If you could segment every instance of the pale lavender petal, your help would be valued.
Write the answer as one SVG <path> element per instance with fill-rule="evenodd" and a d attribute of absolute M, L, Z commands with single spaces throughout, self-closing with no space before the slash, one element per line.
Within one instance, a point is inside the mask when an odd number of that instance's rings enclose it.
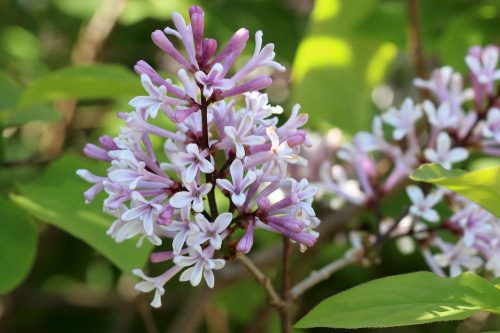
<path fill-rule="evenodd" d="M 217 179 L 216 181 L 218 186 L 222 189 L 227 191 L 231 193 L 235 192 L 234 191 L 234 188 L 232 184 L 228 180 L 224 179 Z"/>
<path fill-rule="evenodd" d="M 198 286 L 201 281 L 203 270 L 203 264 L 199 262 L 197 262 L 193 268 L 193 270 L 191 274 L 190 283 L 191 281 L 192 286 Z"/>
<path fill-rule="evenodd" d="M 233 214 L 226 212 L 228 213 L 223 213 L 221 214 L 215 219 L 213 227 L 217 233 L 222 233 L 230 224 L 233 218 Z"/>
<path fill-rule="evenodd" d="M 203 273 L 206 283 L 209 288 L 213 288 L 214 286 L 214 275 L 211 269 L 204 269 Z"/>
<path fill-rule="evenodd" d="M 190 205 L 194 198 L 190 192 L 182 191 L 183 192 L 178 192 L 176 193 L 170 198 L 169 203 L 172 207 L 177 208 L 182 208 L 187 206 Z"/>

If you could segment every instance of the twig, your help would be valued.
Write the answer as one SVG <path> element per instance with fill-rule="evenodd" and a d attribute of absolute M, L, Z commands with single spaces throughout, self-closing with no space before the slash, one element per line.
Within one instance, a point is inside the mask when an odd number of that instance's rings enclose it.
<path fill-rule="evenodd" d="M 117 21 L 124 7 L 127 0 L 103 0 L 87 25 L 82 28 L 71 53 L 72 60 L 72 64 L 76 65 L 89 64 L 95 63 L 98 54 L 107 40 Z M 40 144 L 41 150 L 45 156 L 52 158 L 61 154 L 67 137 L 68 129 L 72 123 L 76 107 L 76 102 L 72 100 L 55 102 L 56 109 L 63 115 L 62 120 L 50 124 L 46 126 Z"/>
<path fill-rule="evenodd" d="M 144 295 L 140 295 L 136 299 L 137 310 L 144 323 L 144 327 L 147 333 L 159 333 L 159 331 L 157 325 L 153 316 L 151 308 L 143 296 Z"/>
<path fill-rule="evenodd" d="M 205 303 L 203 307 L 206 327 L 205 329 L 207 333 L 231 333 L 230 322 L 230 314 L 227 310 L 217 306 L 216 302 L 217 301 L 213 300 Z"/>
<path fill-rule="evenodd" d="M 118 18 L 125 6 L 126 0 L 107 0 L 102 2 L 102 5 L 97 10 L 89 22 L 81 31 L 77 42 L 72 51 L 72 55 L 73 63 L 78 64 L 89 64 L 95 62 L 98 53 L 109 36 L 118 19 Z"/>
<path fill-rule="evenodd" d="M 319 270 L 318 271 L 314 271 L 305 279 L 298 283 L 291 289 L 289 293 L 289 297 L 290 301 L 295 300 L 308 290 L 319 283 L 329 278 L 332 274 L 349 265 L 350 264 L 355 263 L 358 259 L 358 257 L 354 251 L 351 251 L 341 258 L 328 264 Z"/>
<path fill-rule="evenodd" d="M 245 327 L 240 332 L 244 333 L 265 332 L 268 331 L 269 322 L 274 309 L 266 303 L 262 303 L 259 307 L 254 313 L 253 318 L 257 318 L 259 319 L 247 323 Z"/>
<path fill-rule="evenodd" d="M 291 333 L 292 328 L 291 321 L 290 303 L 288 297 L 288 295 L 291 283 L 290 268 L 291 246 L 290 241 L 287 237 L 283 236 L 283 244 L 282 267 L 282 289 L 281 294 L 286 306 L 284 306 L 280 309 L 280 313 L 281 333 Z"/>
<path fill-rule="evenodd" d="M 208 288 L 203 288 L 200 290 L 192 291 L 185 302 L 170 326 L 166 332 L 173 333 L 181 332 L 188 333 L 192 333 L 197 332 L 202 321 L 205 307 L 204 306 L 209 300 L 212 294 L 210 293 Z"/>
<path fill-rule="evenodd" d="M 380 234 L 377 238 L 376 242 L 374 246 L 377 246 L 381 244 L 390 237 L 391 233 L 395 230 L 396 230 L 399 225 L 403 219 L 407 216 L 410 209 L 411 205 L 407 205 L 403 210 L 398 217 L 393 223 L 389 229 L 383 234 Z"/>
<path fill-rule="evenodd" d="M 222 167 L 218 171 L 216 175 L 216 178 L 222 178 L 224 174 L 224 173 L 230 166 L 235 159 L 235 156 L 230 156 L 225 162 Z"/>
<path fill-rule="evenodd" d="M 417 75 L 421 78 L 427 78 L 427 70 L 424 56 L 423 55 L 423 48 L 420 28 L 419 11 L 419 5 L 418 0 L 407 0 L 407 4 L 408 26 L 407 28 L 408 32 L 408 41 L 409 51 L 411 59 L 416 71 Z"/>
<path fill-rule="evenodd" d="M 200 110 L 202 117 L 202 132 L 203 136 L 202 141 L 202 149 L 209 149 L 208 119 L 208 105 L 207 101 L 202 92 L 201 95 L 201 101 Z M 213 220 L 218 216 L 218 212 L 215 195 L 215 176 L 217 172 L 215 169 L 212 174 L 205 174 L 206 183 L 210 182 L 212 184 L 212 188 L 207 195 L 210 209 L 210 214 Z M 209 161 L 211 153 L 206 156 Z"/>
<path fill-rule="evenodd" d="M 322 218 L 322 222 L 318 228 L 318 231 L 321 235 L 316 245 L 330 241 L 331 237 L 334 235 L 346 225 L 361 212 L 362 208 L 358 206 L 348 205 L 337 211 L 333 212 Z M 256 265 L 261 268 L 274 266 L 279 261 L 282 256 L 282 246 L 279 244 L 267 248 L 254 253 L 249 259 Z M 240 280 L 248 275 L 248 270 L 243 266 L 234 261 L 230 266 L 218 272 L 217 277 L 218 281 L 222 280 L 224 284 L 232 283 Z"/>
<path fill-rule="evenodd" d="M 254 276 L 258 283 L 260 283 L 264 288 L 269 296 L 271 305 L 279 309 L 283 308 L 286 305 L 283 299 L 281 298 L 272 285 L 270 278 L 266 275 L 246 256 L 242 253 L 238 252 L 236 256 L 238 260 L 240 260 L 246 267 Z"/>

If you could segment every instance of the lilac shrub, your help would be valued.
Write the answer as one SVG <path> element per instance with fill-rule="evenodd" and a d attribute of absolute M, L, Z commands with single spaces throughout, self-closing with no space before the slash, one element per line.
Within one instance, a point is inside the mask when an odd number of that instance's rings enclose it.
<path fill-rule="evenodd" d="M 500 77 L 500 71 L 497 67 L 499 50 L 496 46 L 472 47 L 465 59 L 470 71 L 470 88 L 464 87 L 464 77 L 448 66 L 434 70 L 428 80 L 415 79 L 415 85 L 432 95 L 433 99 L 417 103 L 410 98 L 405 99 L 399 108 L 392 108 L 373 119 L 372 132 L 361 132 L 355 135 L 352 142 L 345 144 L 336 150 L 337 165 L 325 162 L 321 167 L 320 192 L 334 194 L 335 199 L 372 210 L 377 218 L 377 229 L 370 233 L 354 231 L 354 235 L 359 245 L 360 237 L 368 248 L 388 238 L 412 239 L 417 241 L 430 268 L 437 274 L 455 276 L 464 271 L 487 271 L 495 276 L 500 276 L 500 220 L 474 203 L 449 191 L 408 184 L 408 176 L 423 163 L 436 163 L 447 169 L 459 167 L 471 159 L 471 154 L 500 157 L 500 101 L 493 85 Z M 380 211 L 380 201 L 396 192 L 405 185 L 409 201 L 408 206 L 399 217 L 383 216 Z M 435 208 L 443 200 L 451 211 L 451 215 L 440 211 Z"/>
<path fill-rule="evenodd" d="M 223 49 L 218 52 L 218 41 L 204 36 L 204 13 L 199 6 L 189 8 L 190 25 L 177 13 L 172 14 L 175 28 L 154 31 L 151 36 L 154 43 L 181 66 L 176 79 L 164 79 L 147 62 L 139 61 L 135 67 L 146 93 L 131 100 L 129 105 L 135 110 L 118 115 L 125 123 L 118 137 L 102 136 L 98 145 L 87 144 L 83 150 L 87 156 L 110 164 L 105 176 L 97 176 L 80 169 L 77 174 L 94 185 L 84 193 L 86 201 L 90 203 L 102 190 L 107 196 L 103 203 L 104 211 L 116 218 L 107 233 L 118 243 L 139 236 L 138 247 L 146 240 L 155 246 L 166 248 L 151 255 L 151 261 L 155 263 L 170 261 L 169 268 L 160 276 L 150 277 L 138 268 L 133 273 L 142 279 L 135 288 L 143 292 L 155 292 L 151 306 L 160 307 L 165 283 L 178 274 L 181 281 L 188 281 L 195 287 L 204 279 L 208 287 L 214 287 L 214 270 L 220 270 L 237 251 L 247 254 L 252 248 L 255 232 L 260 229 L 281 234 L 297 243 L 304 249 L 314 245 L 318 234 L 314 229 L 320 224 L 311 205 L 316 189 L 305 179 L 297 180 L 288 176 L 288 164 L 306 165 L 306 160 L 300 156 L 301 147 L 310 144 L 306 131 L 300 129 L 307 121 L 308 115 L 299 113 L 299 105 L 293 107 L 291 115 L 279 126 L 277 117 L 284 109 L 269 104 L 267 95 L 260 92 L 272 83 L 269 75 L 255 75 L 263 66 L 284 72 L 284 67 L 275 61 L 274 44 L 262 45 L 262 31 L 255 33 L 255 52 L 241 68 L 234 70 L 233 66 L 245 47 L 250 33 L 245 29 L 237 30 Z M 154 148 L 152 137 L 161 139 L 164 144 L 161 150 Z M 174 132 L 162 126 L 161 122 L 174 124 Z M 175 47 L 172 38 L 179 40 L 184 52 Z"/>

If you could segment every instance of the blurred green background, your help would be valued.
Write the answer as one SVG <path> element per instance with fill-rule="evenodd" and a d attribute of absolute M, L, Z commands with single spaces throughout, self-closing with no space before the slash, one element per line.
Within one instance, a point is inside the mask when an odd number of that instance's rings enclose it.
<path fill-rule="evenodd" d="M 202 0 L 196 2 L 175 0 L 0 0 L 0 226 L 0 332 L 277 332 L 278 322 L 259 285 L 247 277 L 220 283 L 213 292 L 174 282 L 168 283 L 163 309 L 153 311 L 148 305 L 149 295 L 139 297 L 133 290 L 134 281 L 128 271 L 145 263 L 150 248 L 136 250 L 133 242 L 117 245 L 104 234 L 111 221 L 102 213 L 98 203 L 84 206 L 82 193 L 88 186 L 74 175 L 77 168 L 96 170 L 103 167 L 82 158 L 80 151 L 86 142 L 95 141 L 101 133 L 117 134 L 120 124 L 115 113 L 128 110 L 127 101 L 142 90 L 139 80 L 131 70 L 137 60 L 144 59 L 167 75 L 176 69 L 175 65 L 151 43 L 149 35 L 154 30 L 166 27 L 173 10 L 185 14 L 190 5 L 199 3 L 206 11 L 206 34 L 224 43 L 237 28 L 245 27 L 253 31 L 264 30 L 264 41 L 276 43 L 277 60 L 287 67 L 287 72 L 273 75 L 274 83 L 268 90 L 271 101 L 287 107 L 298 101 L 310 116 L 309 129 L 324 132 L 333 126 L 341 128 L 347 136 L 358 130 L 369 128 L 372 116 L 392 104 L 398 104 L 404 96 L 417 94 L 410 84 L 416 73 L 407 51 L 407 2 L 398 0 Z M 500 40 L 500 0 L 421 0 L 419 13 L 424 57 L 427 68 L 448 64 L 465 71 L 463 59 L 467 48 L 476 44 L 498 44 Z M 353 267 L 345 269 L 307 293 L 294 310 L 297 318 L 327 296 L 373 278 L 399 273 L 427 269 L 418 254 L 401 255 L 394 244 L 388 244 L 381 254 L 381 263 L 370 268 Z M 339 233 L 321 247 L 294 256 L 294 280 L 304 277 L 309 271 L 338 257 L 346 247 L 345 235 Z M 369 331 L 379 332 L 479 332 L 481 328 L 500 329 L 500 320 L 478 316 L 463 322 Z M 256 251 L 280 243 L 272 236 L 264 235 L 257 239 Z M 253 53 L 253 42 L 249 42 L 245 55 Z M 267 269 L 278 281 L 277 268 Z"/>

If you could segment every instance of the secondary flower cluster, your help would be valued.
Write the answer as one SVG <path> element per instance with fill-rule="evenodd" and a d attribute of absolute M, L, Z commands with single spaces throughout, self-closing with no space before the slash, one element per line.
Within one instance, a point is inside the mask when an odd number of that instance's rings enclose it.
<path fill-rule="evenodd" d="M 434 70 L 429 80 L 417 79 L 413 82 L 417 87 L 432 94 L 433 100 L 425 100 L 419 105 L 409 98 L 405 99 L 400 108 L 392 108 L 373 119 L 372 132 L 361 132 L 355 135 L 352 143 L 346 144 L 337 150 L 338 165 L 332 165 L 328 162 L 321 166 L 321 188 L 324 193 L 334 193 L 336 201 L 348 202 L 352 204 L 367 207 L 376 213 L 378 226 L 368 238 L 368 243 L 376 243 L 385 238 L 409 236 L 419 241 L 425 258 L 435 272 L 444 276 L 443 268 L 449 268 L 449 275 L 454 276 L 465 270 L 485 269 L 500 276 L 500 220 L 475 204 L 449 192 L 438 189 L 430 192 L 426 188 L 408 184 L 406 191 L 409 198 L 408 210 L 401 217 L 384 217 L 380 209 L 380 202 L 407 184 L 409 175 L 422 163 L 436 163 L 448 169 L 466 162 L 472 153 L 490 156 L 500 156 L 500 100 L 494 89 L 494 82 L 500 78 L 500 71 L 497 67 L 499 48 L 492 46 L 471 48 L 466 58 L 470 73 L 471 88 L 464 88 L 463 76 L 447 66 Z M 434 207 L 444 198 L 453 211 L 451 217 L 439 212 Z"/>
<path fill-rule="evenodd" d="M 305 178 L 299 181 L 287 176 L 287 164 L 306 164 L 306 160 L 299 156 L 300 147 L 309 143 L 306 132 L 300 129 L 307 121 L 307 114 L 299 114 L 299 106 L 295 106 L 289 118 L 279 127 L 276 115 L 283 112 L 282 107 L 269 105 L 267 95 L 257 92 L 272 84 L 269 76 L 254 76 L 254 71 L 266 65 L 283 72 L 284 67 L 274 61 L 274 44 L 262 45 L 262 32 L 255 33 L 255 51 L 243 67 L 230 74 L 233 65 L 244 49 L 250 33 L 245 29 L 237 30 L 224 48 L 217 53 L 217 40 L 204 37 L 204 14 L 200 7 L 194 6 L 189 9 L 190 25 L 177 13 L 172 14 L 175 29 L 158 30 L 152 33 L 153 42 L 182 67 L 177 74 L 178 84 L 163 78 L 144 61 L 139 61 L 135 67 L 147 95 L 134 98 L 128 103 L 136 110 L 118 115 L 127 123 L 117 138 L 102 136 L 99 145 L 87 144 L 83 151 L 87 156 L 111 164 L 106 175 L 101 177 L 84 170 L 77 171 L 81 177 L 94 184 L 85 194 L 86 200 L 91 202 L 100 191 L 105 191 L 104 210 L 116 218 L 107 233 L 118 242 L 140 235 L 138 246 L 146 239 L 156 246 L 165 246 L 165 251 L 152 253 L 151 262 L 172 261 L 173 265 L 160 276 L 148 277 L 139 268 L 133 272 L 144 280 L 135 286 L 142 292 L 156 291 L 151 306 L 159 307 L 166 282 L 180 272 L 180 281 L 190 281 L 194 287 L 204 279 L 209 287 L 214 287 L 214 271 L 223 268 L 226 260 L 237 251 L 248 253 L 252 248 L 255 229 L 259 228 L 279 233 L 305 247 L 313 246 L 318 236 L 314 229 L 319 223 L 311 204 L 316 191 Z M 171 42 L 170 37 L 178 38 L 185 52 L 181 53 Z M 160 150 L 155 150 L 152 137 L 160 138 L 164 143 Z M 228 97 L 244 96 L 244 105 L 239 108 L 236 101 Z M 173 132 L 164 127 L 166 118 L 176 127 Z"/>

